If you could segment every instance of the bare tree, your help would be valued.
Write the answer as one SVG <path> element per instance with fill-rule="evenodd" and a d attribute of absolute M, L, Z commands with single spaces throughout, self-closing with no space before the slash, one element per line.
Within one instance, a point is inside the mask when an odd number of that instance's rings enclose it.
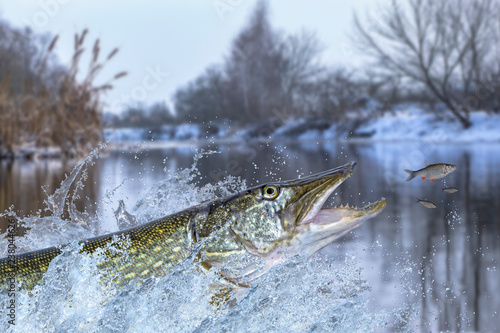
<path fill-rule="evenodd" d="M 400 3 L 396 0 L 392 0 L 391 5 L 378 13 L 377 21 L 373 20 L 368 24 L 362 23 L 355 14 L 354 21 L 356 34 L 354 40 L 375 59 L 383 74 L 401 76 L 410 84 L 420 84 L 437 99 L 444 103 L 465 128 L 470 127 L 469 112 L 471 107 L 464 102 L 467 96 L 486 79 L 488 70 L 489 43 L 494 43 L 489 38 L 495 35 L 493 23 L 498 19 L 498 4 L 492 0 L 410 0 L 406 3 Z"/>
<path fill-rule="evenodd" d="M 235 111 L 229 109 L 225 104 L 225 96 L 228 90 L 222 78 L 222 72 L 218 67 L 214 66 L 209 68 L 195 80 L 183 88 L 178 90 L 175 95 L 175 105 L 179 121 L 192 121 L 200 123 L 213 121 L 219 119 L 230 118 L 230 113 Z"/>
<path fill-rule="evenodd" d="M 279 35 L 272 28 L 269 21 L 269 9 L 266 1 L 259 1 L 250 19 L 248 26 L 243 29 L 236 38 L 233 43 L 230 55 L 226 61 L 225 72 L 228 80 L 234 92 L 230 97 L 232 104 L 244 113 L 248 119 L 261 118 L 267 116 L 269 111 L 265 105 L 275 102 L 279 104 L 279 101 L 272 101 L 277 96 L 280 89 L 279 70 L 282 66 L 281 48 Z"/>
<path fill-rule="evenodd" d="M 290 35 L 283 41 L 280 53 L 282 61 L 279 70 L 283 100 L 283 104 L 290 110 L 296 114 L 305 113 L 310 109 L 316 107 L 307 105 L 311 103 L 310 94 L 318 95 L 313 89 L 318 85 L 314 84 L 321 78 L 319 76 L 325 72 L 325 68 L 320 64 L 318 56 L 323 49 L 316 35 L 303 29 L 299 34 Z"/>
<path fill-rule="evenodd" d="M 314 93 L 310 95 L 317 97 L 317 102 L 313 110 L 310 111 L 322 117 L 331 119 L 338 121 L 345 117 L 346 113 L 354 110 L 358 108 L 358 103 L 366 97 L 365 90 L 360 81 L 355 78 L 354 71 L 339 67 L 339 68 L 328 70 L 323 77 L 313 84 Z"/>
<path fill-rule="evenodd" d="M 221 66 L 212 67 L 186 86 L 178 90 L 175 95 L 175 107 L 180 120 L 187 116 L 192 121 L 202 122 L 218 119 L 229 119 L 241 122 L 265 121 L 272 110 L 285 108 L 292 113 L 302 115 L 313 108 L 312 95 L 317 95 L 314 84 L 315 80 L 322 71 L 317 58 L 321 50 L 316 35 L 304 31 L 296 35 L 286 35 L 275 30 L 270 23 L 267 1 L 259 1 L 247 24 L 232 43 L 230 53 Z"/>

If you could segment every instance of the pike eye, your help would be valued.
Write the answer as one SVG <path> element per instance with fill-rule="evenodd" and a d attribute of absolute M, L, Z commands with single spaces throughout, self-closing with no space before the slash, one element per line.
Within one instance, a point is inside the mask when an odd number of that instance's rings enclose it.
<path fill-rule="evenodd" d="M 274 186 L 265 186 L 263 189 L 263 197 L 266 199 L 273 199 L 277 197 L 279 193 L 279 191 L 278 187 Z"/>

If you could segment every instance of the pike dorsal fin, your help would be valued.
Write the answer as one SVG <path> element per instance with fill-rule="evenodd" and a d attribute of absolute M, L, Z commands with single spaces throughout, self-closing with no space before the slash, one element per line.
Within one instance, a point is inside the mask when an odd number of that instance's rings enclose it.
<path fill-rule="evenodd" d="M 432 164 L 426 160 L 425 161 L 425 166 L 428 166 Z"/>

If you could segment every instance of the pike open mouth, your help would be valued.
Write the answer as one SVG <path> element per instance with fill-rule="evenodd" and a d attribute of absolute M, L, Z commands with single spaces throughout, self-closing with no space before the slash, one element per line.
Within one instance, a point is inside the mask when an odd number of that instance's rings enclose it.
<path fill-rule="evenodd" d="M 354 207 L 348 204 L 343 204 L 338 207 L 323 207 L 324 203 L 340 184 L 350 177 L 356 164 L 354 161 L 337 168 L 303 178 L 299 181 L 291 182 L 295 185 L 302 187 L 301 196 L 292 207 L 290 212 L 296 212 L 296 235 L 294 241 L 290 243 L 289 253 L 299 253 L 311 256 L 335 240 L 343 236 L 350 231 L 358 227 L 367 220 L 379 214 L 387 204 L 387 200 L 384 197 L 363 207 Z"/>
<path fill-rule="evenodd" d="M 377 215 L 381 212 L 386 205 L 387 200 L 383 197 L 376 201 L 377 202 L 370 203 L 363 207 L 354 207 L 347 205 L 340 205 L 339 207 L 325 208 L 321 209 L 314 217 L 308 220 L 301 223 L 302 224 L 310 223 L 319 224 L 329 224 L 341 222 L 343 220 L 347 219 L 351 219 L 362 220 L 361 222 L 367 219 Z"/>
<path fill-rule="evenodd" d="M 348 204 L 342 205 L 338 207 L 323 208 L 324 203 L 337 187 L 352 175 L 356 162 L 351 162 L 340 167 L 307 178 L 316 179 L 316 183 L 302 199 L 304 203 L 308 203 L 310 208 L 304 218 L 300 220 L 300 225 L 309 224 L 329 224 L 339 222 L 346 219 L 352 220 L 363 221 L 380 213 L 388 201 L 383 197 L 376 201 L 368 204 L 363 207 L 355 207 Z"/>

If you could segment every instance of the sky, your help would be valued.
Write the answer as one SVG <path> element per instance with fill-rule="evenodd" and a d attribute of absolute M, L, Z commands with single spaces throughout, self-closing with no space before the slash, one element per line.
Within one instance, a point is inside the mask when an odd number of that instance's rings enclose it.
<path fill-rule="evenodd" d="M 116 0 L 0 0 L 0 17 L 18 27 L 29 26 L 36 32 L 42 33 L 49 32 L 60 37 L 55 51 L 64 64 L 69 64 L 73 51 L 74 34 L 89 28 L 88 50 L 92 48 L 93 41 L 99 37 L 104 56 L 117 46 L 121 50 L 105 67 L 98 77 L 97 83 L 104 83 L 121 71 L 127 71 L 129 75 L 113 83 L 114 89 L 105 95 L 106 111 L 117 113 L 128 105 L 147 104 L 163 101 L 172 106 L 173 96 L 176 90 L 201 74 L 208 66 L 222 63 L 229 52 L 231 43 L 248 21 L 257 0 L 171 0 L 167 1 L 147 0 Z M 270 17 L 272 26 L 286 33 L 294 33 L 304 29 L 315 32 L 325 49 L 321 60 L 326 64 L 338 66 L 356 66 L 361 55 L 353 50 L 348 35 L 351 30 L 353 13 L 357 11 L 362 17 L 378 10 L 376 4 L 387 2 L 387 0 L 307 0 L 270 0 Z"/>

